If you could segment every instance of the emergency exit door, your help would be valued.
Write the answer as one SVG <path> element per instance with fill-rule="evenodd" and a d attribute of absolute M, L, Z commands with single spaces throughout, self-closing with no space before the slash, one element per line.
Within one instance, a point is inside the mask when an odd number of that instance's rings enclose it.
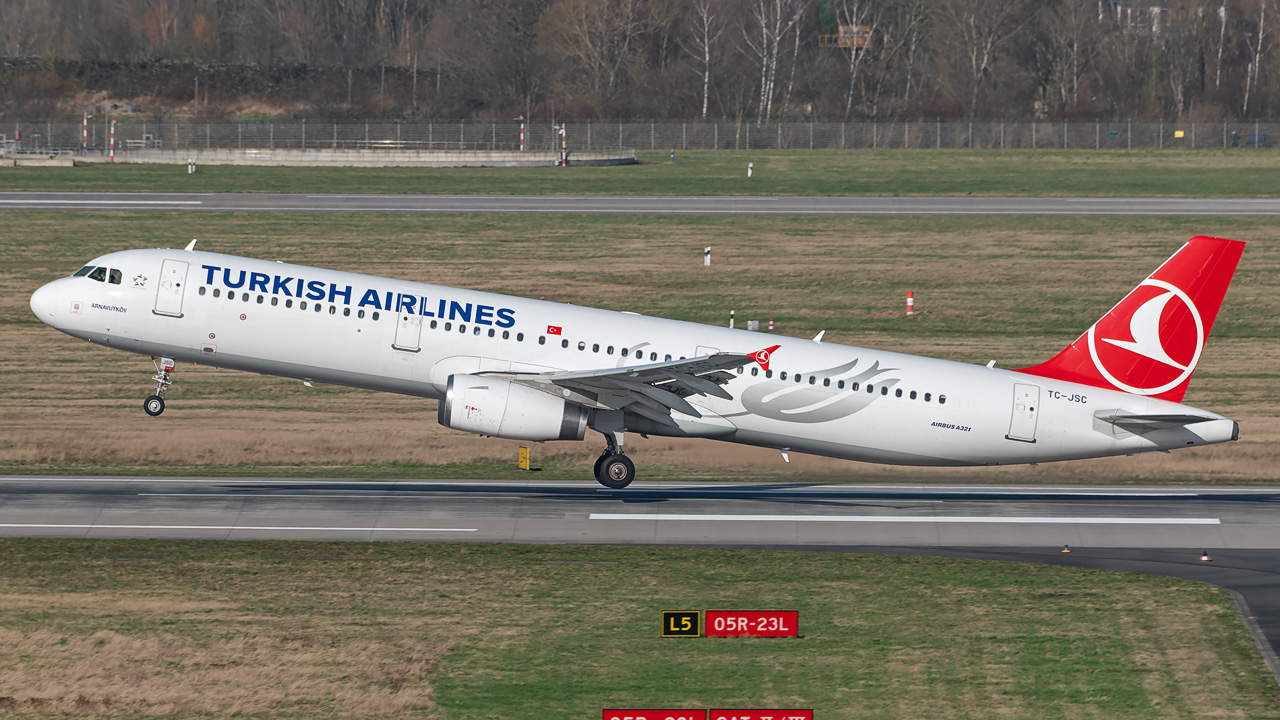
<path fill-rule="evenodd" d="M 393 348 L 399 350 L 410 352 L 418 352 L 420 348 L 420 338 L 422 327 L 422 317 L 413 313 L 407 313 L 402 311 L 397 314 L 397 328 Z"/>
<path fill-rule="evenodd" d="M 188 266 L 187 262 L 166 259 L 162 263 L 161 273 L 157 286 L 157 293 L 154 314 L 176 317 L 182 317 L 182 310 Z"/>
<path fill-rule="evenodd" d="M 1040 389 L 1037 385 L 1023 384 L 1015 384 L 1011 421 L 1009 432 L 1006 436 L 1007 439 L 1034 443 L 1037 423 L 1037 416 L 1039 404 Z"/>

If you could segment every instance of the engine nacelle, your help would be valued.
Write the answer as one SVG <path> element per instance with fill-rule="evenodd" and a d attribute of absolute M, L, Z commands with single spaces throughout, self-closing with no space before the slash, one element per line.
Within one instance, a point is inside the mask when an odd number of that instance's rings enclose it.
<path fill-rule="evenodd" d="M 465 374 L 454 374 L 449 377 L 445 397 L 439 404 L 438 420 L 441 425 L 454 429 L 501 438 L 535 441 L 560 440 L 582 440 L 587 426 L 587 409 L 558 397 L 502 379 Z"/>

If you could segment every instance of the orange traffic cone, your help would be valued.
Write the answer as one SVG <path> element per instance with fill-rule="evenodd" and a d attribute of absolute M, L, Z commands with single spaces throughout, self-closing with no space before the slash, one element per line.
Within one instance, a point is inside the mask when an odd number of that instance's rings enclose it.
<path fill-rule="evenodd" d="M 1061 553 L 1070 553 L 1071 551 L 1069 548 L 1069 546 L 1064 544 L 1063 549 L 1062 547 Z"/>
<path fill-rule="evenodd" d="M 1200 562 L 1213 562 L 1207 551 L 1205 551 L 1200 558 Z"/>

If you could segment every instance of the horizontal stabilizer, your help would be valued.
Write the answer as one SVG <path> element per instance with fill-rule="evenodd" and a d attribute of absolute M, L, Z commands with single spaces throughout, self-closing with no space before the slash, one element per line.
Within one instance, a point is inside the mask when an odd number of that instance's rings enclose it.
<path fill-rule="evenodd" d="M 1103 410 L 1095 413 L 1096 419 L 1106 422 L 1126 431 L 1136 434 L 1181 427 L 1193 424 L 1212 421 L 1217 418 L 1197 415 L 1183 414 L 1131 414 L 1116 410 Z"/>

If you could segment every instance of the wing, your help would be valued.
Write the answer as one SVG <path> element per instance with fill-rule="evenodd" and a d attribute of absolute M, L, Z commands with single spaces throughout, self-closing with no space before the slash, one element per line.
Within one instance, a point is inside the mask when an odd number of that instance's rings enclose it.
<path fill-rule="evenodd" d="M 506 377 L 512 381 L 559 396 L 587 407 L 632 412 L 669 427 L 678 427 L 670 415 L 673 410 L 695 417 L 702 417 L 702 413 L 685 399 L 697 395 L 733 399 L 723 387 L 733 376 L 731 371 L 755 361 L 751 355 L 736 353 L 718 353 L 699 357 L 641 365 L 581 371 L 562 371 L 534 374 L 482 373 Z"/>

